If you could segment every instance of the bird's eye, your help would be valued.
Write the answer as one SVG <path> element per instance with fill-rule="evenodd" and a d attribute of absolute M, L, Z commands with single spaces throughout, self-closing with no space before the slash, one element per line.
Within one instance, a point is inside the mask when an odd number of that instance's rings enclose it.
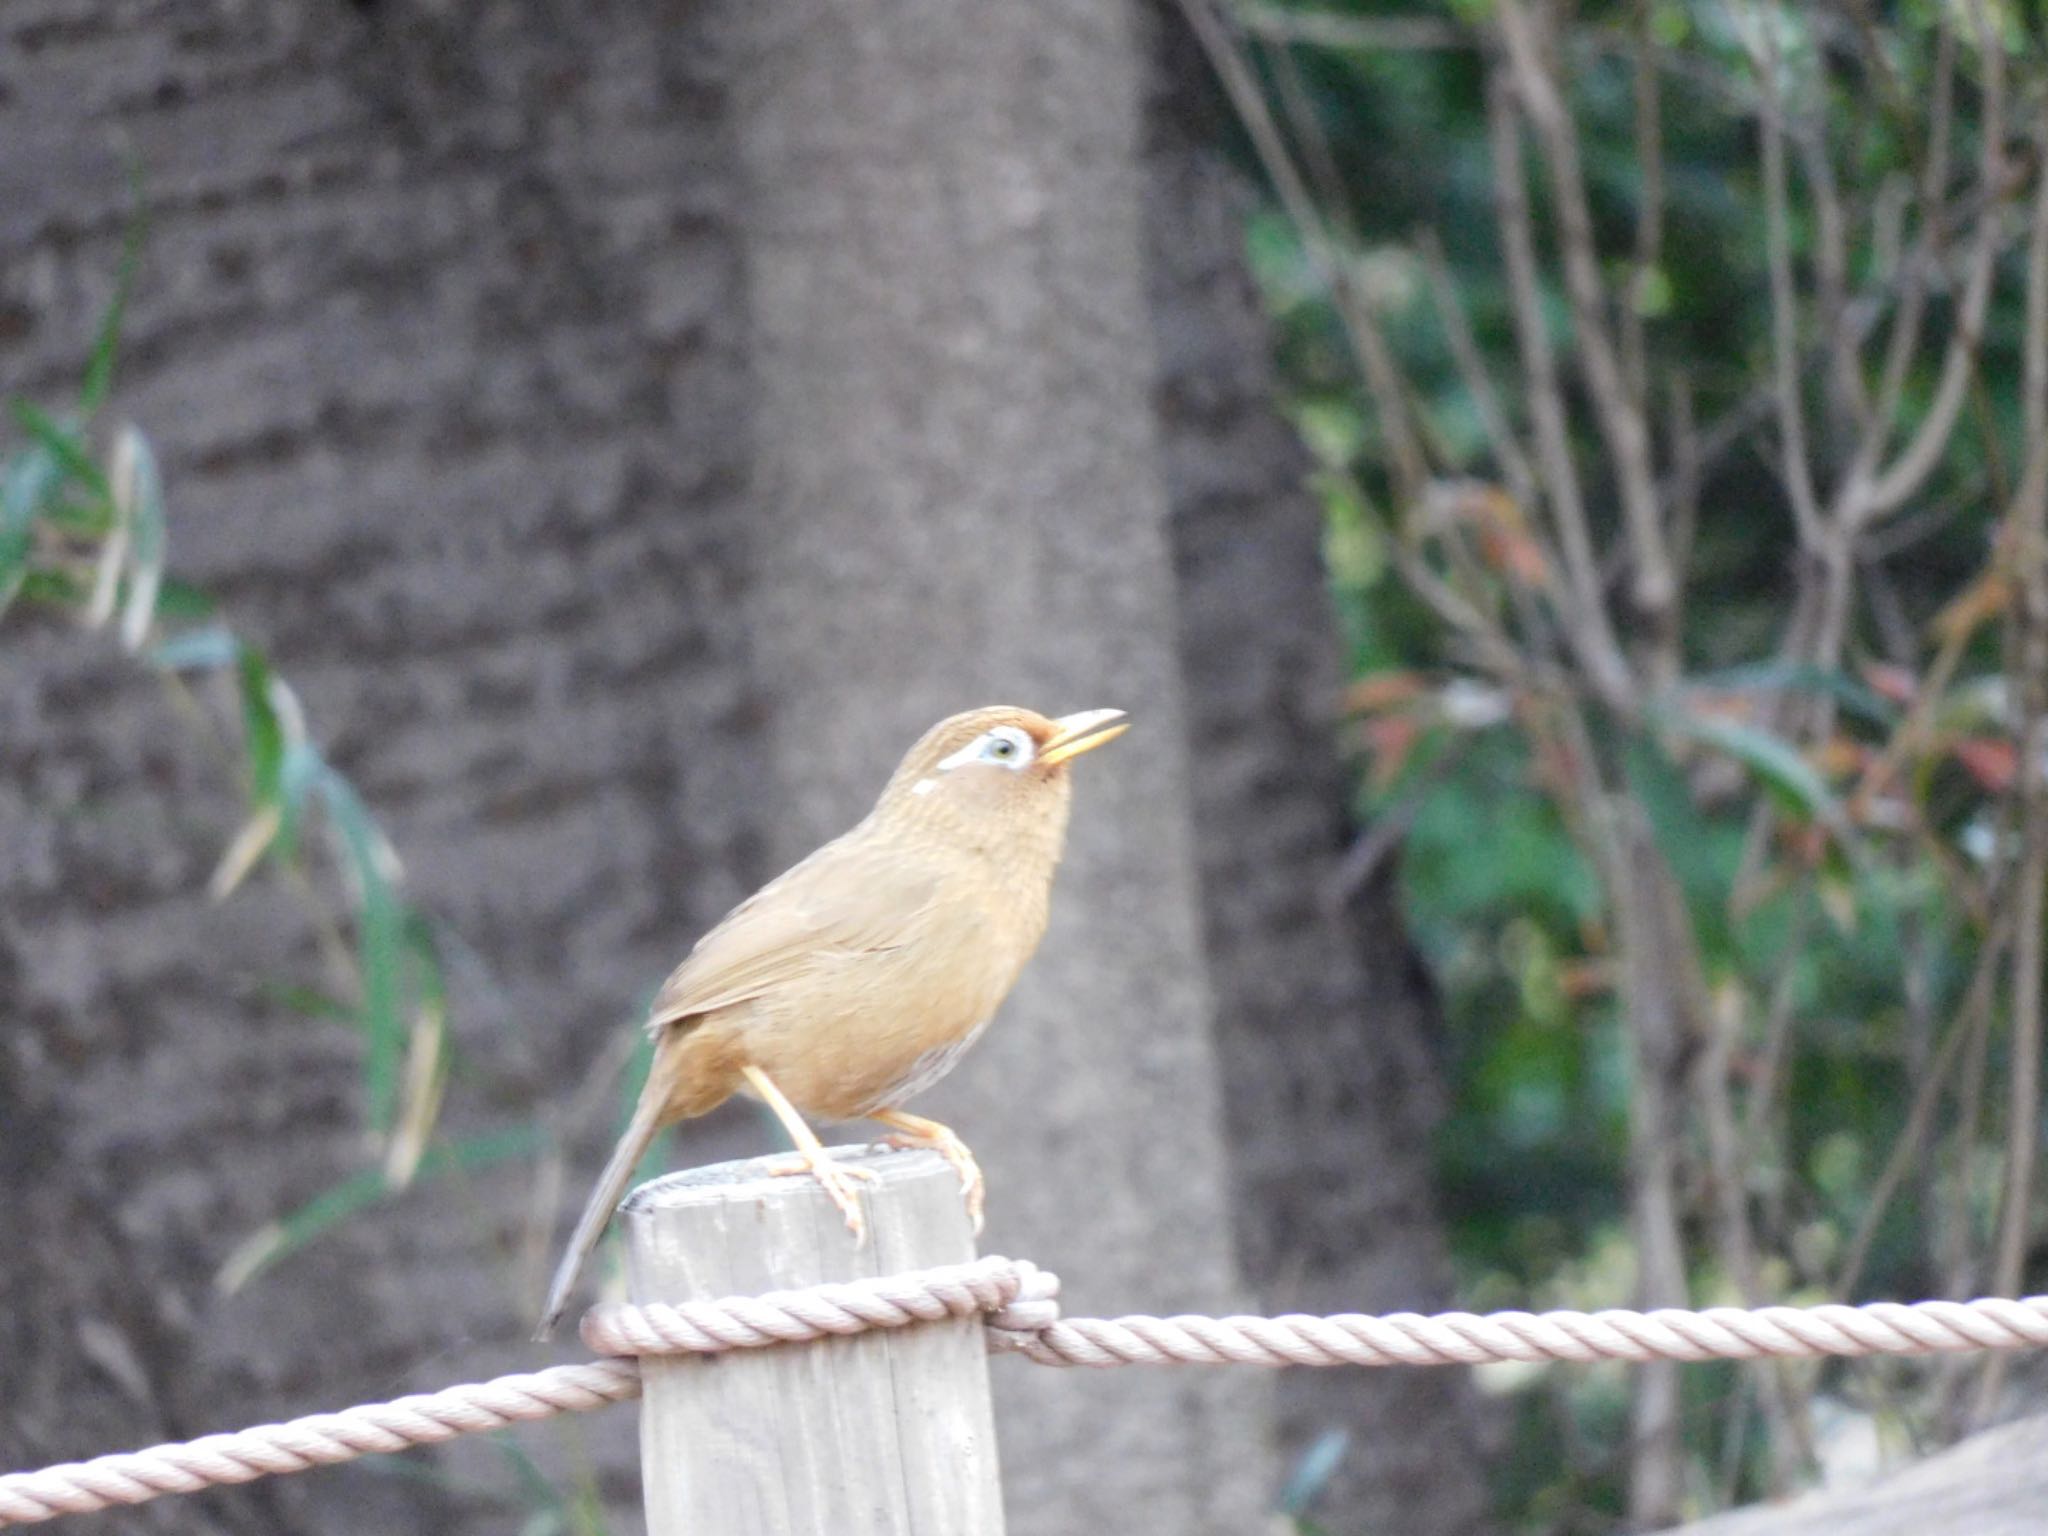
<path fill-rule="evenodd" d="M 1025 732 L 1012 727 L 1004 726 L 982 733 L 937 764 L 938 772 L 949 773 L 959 768 L 976 764 L 1001 766 L 1013 772 L 1021 772 L 1033 762 L 1035 744 Z"/>

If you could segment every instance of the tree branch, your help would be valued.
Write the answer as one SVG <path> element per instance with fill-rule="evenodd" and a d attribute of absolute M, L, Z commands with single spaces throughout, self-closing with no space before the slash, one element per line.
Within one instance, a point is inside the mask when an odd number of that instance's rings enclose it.
<path fill-rule="evenodd" d="M 1595 690 L 1611 707 L 1630 709 L 1636 686 L 1607 612 L 1583 494 L 1571 449 L 1557 364 L 1545 323 L 1533 228 L 1523 177 L 1521 134 L 1509 83 L 1497 66 L 1488 71 L 1486 102 L 1493 167 L 1494 202 L 1527 398 L 1547 502 L 1563 554 L 1566 598 L 1564 605 L 1568 637 Z"/>
<path fill-rule="evenodd" d="M 1614 462 L 1634 568 L 1631 595 L 1636 610 L 1662 630 L 1675 597 L 1675 581 L 1663 539 L 1645 401 L 1631 396 L 1612 338 L 1576 132 L 1545 57 L 1535 22 L 1521 0 L 1501 0 L 1498 16 L 1520 102 L 1545 150 L 1558 226 L 1557 237 L 1578 344 L 1578 353 L 1600 434 Z"/>

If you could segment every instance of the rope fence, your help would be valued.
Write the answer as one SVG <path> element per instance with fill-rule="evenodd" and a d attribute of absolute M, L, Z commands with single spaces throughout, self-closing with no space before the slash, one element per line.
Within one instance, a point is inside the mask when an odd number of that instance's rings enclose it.
<path fill-rule="evenodd" d="M 762 1295 L 670 1305 L 600 1305 L 584 1317 L 581 1338 L 604 1358 L 145 1450 L 0 1476 L 0 1528 L 143 1502 L 162 1495 L 286 1474 L 629 1400 L 641 1393 L 637 1357 L 750 1349 L 972 1316 L 984 1317 L 991 1349 L 1050 1365 L 1101 1367 L 1131 1364 L 1395 1365 L 1787 1358 L 1958 1353 L 2048 1346 L 2048 1297 L 1735 1309 L 1418 1315 L 1059 1318 L 1057 1277 L 1026 1261 L 990 1256 L 972 1263 Z"/>

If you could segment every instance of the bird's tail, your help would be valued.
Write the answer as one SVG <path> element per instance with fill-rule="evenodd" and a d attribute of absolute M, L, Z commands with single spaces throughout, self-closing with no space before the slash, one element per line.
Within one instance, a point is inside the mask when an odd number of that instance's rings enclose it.
<path fill-rule="evenodd" d="M 548 1339 L 566 1308 L 569 1294 L 590 1254 L 595 1247 L 645 1151 L 661 1128 L 662 1096 L 655 1091 L 644 1092 L 630 1122 L 613 1151 L 587 1203 L 553 1277 L 541 1321 L 534 1338 L 542 1343 Z"/>

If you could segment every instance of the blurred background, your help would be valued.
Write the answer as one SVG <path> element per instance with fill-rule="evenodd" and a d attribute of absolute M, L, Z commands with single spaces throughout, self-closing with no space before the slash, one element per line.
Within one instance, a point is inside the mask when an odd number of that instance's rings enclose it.
<path fill-rule="evenodd" d="M 990 1172 L 988 1249 L 1057 1269 L 1072 1312 L 1388 1311 L 1906 1299 L 2044 1289 L 2037 1246 L 2048 640 L 2048 38 L 2034 9 L 1992 0 L 1479 0 L 1407 5 L 1196 0 L 649 0 L 9 0 L 0 17 L 0 823 L 0 1465 L 25 1468 L 576 1357 L 525 1343 L 559 1230 L 632 1102 L 646 1000 L 704 926 L 866 808 L 906 744 L 941 714 L 986 702 L 1130 709 L 1139 728 L 1083 767 L 1051 934 L 997 1028 L 921 1108 L 960 1127 Z M 995 1370 L 1012 1531 L 1562 1533 L 1646 1530 L 1900 1462 L 2038 1402 L 2026 1367 L 1973 1362 L 1295 1373 Z M 618 1411 L 73 1523 L 119 1531 L 639 1530 L 634 1416 Z M 767 1151 L 773 1126 L 738 1105 L 670 1136 L 654 1167 Z"/>

